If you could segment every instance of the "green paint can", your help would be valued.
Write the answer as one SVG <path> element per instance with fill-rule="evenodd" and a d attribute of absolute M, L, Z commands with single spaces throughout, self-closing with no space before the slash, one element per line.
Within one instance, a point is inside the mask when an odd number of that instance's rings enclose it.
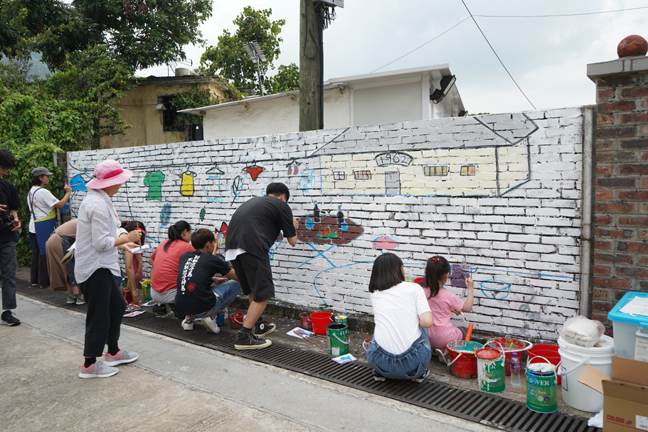
<path fill-rule="evenodd" d="M 552 413 L 557 411 L 557 383 L 556 366 L 543 357 L 531 357 L 527 362 L 526 376 L 527 386 L 527 408 L 538 413 Z M 545 363 L 531 363 L 535 359 L 543 359 Z"/>
<path fill-rule="evenodd" d="M 335 323 L 345 324 L 349 324 L 347 322 L 347 316 L 341 315 L 335 315 L 334 318 Z"/>
<path fill-rule="evenodd" d="M 332 323 L 327 326 L 328 353 L 332 356 L 336 356 L 344 355 L 349 353 L 348 328 L 347 324 L 337 323 Z"/>
<path fill-rule="evenodd" d="M 477 367 L 478 383 L 480 390 L 490 393 L 499 393 L 505 391 L 505 357 L 503 351 L 498 350 L 490 347 L 485 347 L 474 352 L 477 359 Z"/>

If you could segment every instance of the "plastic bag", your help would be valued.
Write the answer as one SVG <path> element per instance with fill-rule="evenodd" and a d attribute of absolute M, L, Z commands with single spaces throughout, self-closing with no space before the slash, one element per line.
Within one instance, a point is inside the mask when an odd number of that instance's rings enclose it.
<path fill-rule="evenodd" d="M 606 330 L 604 326 L 600 321 L 591 320 L 584 316 L 571 317 L 565 322 L 560 331 L 560 336 L 567 342 L 576 345 L 590 348 L 597 344 L 599 340 Z"/>

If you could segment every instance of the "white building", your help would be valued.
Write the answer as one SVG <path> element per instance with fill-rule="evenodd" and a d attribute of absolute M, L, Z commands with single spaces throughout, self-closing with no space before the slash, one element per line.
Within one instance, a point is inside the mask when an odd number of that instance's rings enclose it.
<path fill-rule="evenodd" d="M 461 116 L 466 113 L 449 65 L 440 65 L 330 79 L 324 83 L 324 129 L 332 129 L 345 127 Z M 204 139 L 216 139 L 281 134 L 299 131 L 299 90 L 289 92 L 253 97 L 243 100 L 180 111 L 203 116 Z M 444 89 L 447 90 L 445 96 L 438 100 Z"/>

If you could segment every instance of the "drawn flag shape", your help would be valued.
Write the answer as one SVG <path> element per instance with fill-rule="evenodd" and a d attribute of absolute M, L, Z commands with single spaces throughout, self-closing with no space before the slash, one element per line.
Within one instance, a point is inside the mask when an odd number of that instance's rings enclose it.
<path fill-rule="evenodd" d="M 250 175 L 253 181 L 256 181 L 258 177 L 264 169 L 265 168 L 257 166 L 253 166 L 251 167 L 247 167 L 246 170 Z"/>

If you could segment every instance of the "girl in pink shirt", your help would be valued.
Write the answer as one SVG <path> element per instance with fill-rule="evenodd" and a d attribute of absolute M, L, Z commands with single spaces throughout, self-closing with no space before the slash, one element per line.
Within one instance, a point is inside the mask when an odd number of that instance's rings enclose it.
<path fill-rule="evenodd" d="M 462 312 L 471 312 L 473 306 L 474 282 L 470 277 L 465 279 L 468 295 L 465 303 L 455 294 L 443 288 L 450 276 L 451 266 L 445 258 L 436 256 L 429 259 L 426 266 L 425 277 L 427 289 L 425 290 L 430 308 L 434 317 L 434 325 L 428 331 L 430 342 L 440 360 L 447 363 L 449 356 L 446 346 L 448 342 L 464 339 L 467 331 L 466 327 L 455 327 L 451 322 L 452 313 L 458 315 Z"/>

